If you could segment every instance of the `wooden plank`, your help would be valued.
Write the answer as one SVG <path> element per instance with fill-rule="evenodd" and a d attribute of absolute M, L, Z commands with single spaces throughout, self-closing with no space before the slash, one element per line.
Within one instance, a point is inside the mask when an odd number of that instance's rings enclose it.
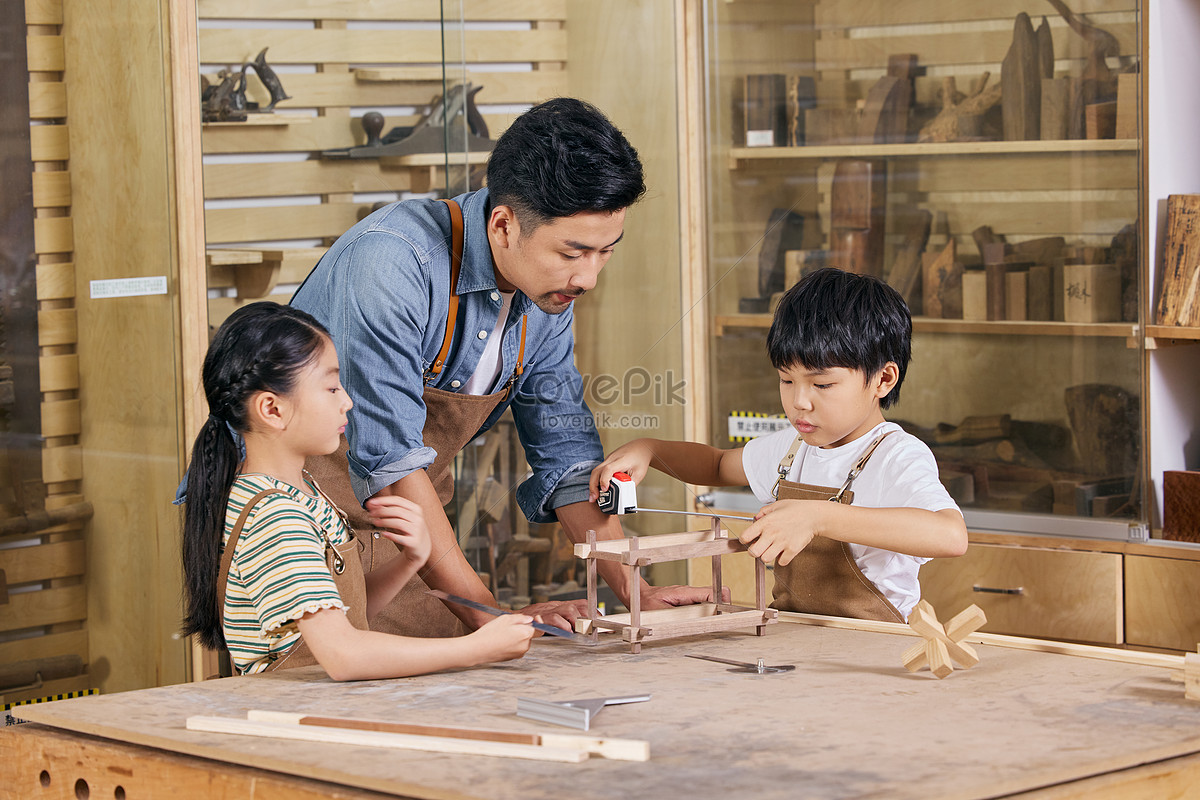
<path fill-rule="evenodd" d="M 0 643 L 0 663 L 10 663 L 23 660 L 47 658 L 64 655 L 79 655 L 84 662 L 88 663 L 88 638 L 86 629 L 74 630 Z"/>
<path fill-rule="evenodd" d="M 8 604 L 0 605 L 0 631 L 12 631 L 85 620 L 87 616 L 87 597 L 86 588 L 82 583 L 74 586 L 11 594 Z"/>
<path fill-rule="evenodd" d="M 977 67 L 1001 62 L 1012 40 L 1011 24 L 1004 30 L 974 32 L 970 36 L 951 29 L 944 32 L 911 34 L 872 38 L 821 38 L 816 42 L 817 70 L 886 69 L 888 55 L 899 53 L 920 53 L 922 66 L 951 65 Z M 1060 21 L 1051 21 L 1054 49 L 1058 61 L 1083 59 L 1088 54 L 1083 40 Z M 1124 21 L 1103 26 L 1116 37 L 1122 54 L 1136 54 L 1140 41 L 1136 22 Z"/>
<path fill-rule="evenodd" d="M 439 5 L 423 0 L 358 0 L 350 5 L 343 0 L 257 0 L 252 6 L 237 0 L 197 0 L 197 13 L 200 18 L 247 19 L 320 19 L 441 22 L 444 11 Z M 455 9 L 461 7 L 462 19 L 468 21 L 511 21 L 560 20 L 566 17 L 566 0 L 514 0 L 500 4 L 490 0 L 463 0 L 455 3 Z"/>
<path fill-rule="evenodd" d="M 57 437 L 77 435 L 81 433 L 80 401 L 74 399 L 45 402 L 41 403 L 41 424 L 42 435 L 46 437 Z"/>
<path fill-rule="evenodd" d="M 50 392 L 74 390 L 79 388 L 79 371 L 78 356 L 74 354 L 43 356 L 39 357 L 39 368 L 40 390 L 44 392 Z"/>
<path fill-rule="evenodd" d="M 10 586 L 19 584 L 85 575 L 85 542 L 81 539 L 4 549 L 4 565 L 5 579 Z"/>
<path fill-rule="evenodd" d="M 29 87 L 29 107 L 30 119 L 35 120 L 62 119 L 66 117 L 67 109 L 65 85 L 61 82 L 30 82 Z"/>
<path fill-rule="evenodd" d="M 326 203 L 318 205 L 286 206 L 228 209 L 210 209 L 204 214 L 207 243 L 214 244 L 262 240 L 264 231 L 269 231 L 272 238 L 277 240 L 304 239 L 339 236 L 356 223 L 367 208 L 366 203 Z"/>
<path fill-rule="evenodd" d="M 27 60 L 29 72 L 62 72 L 65 65 L 64 41 L 62 36 L 52 35 L 35 35 L 26 37 Z"/>
<path fill-rule="evenodd" d="M 61 25 L 63 21 L 62 0 L 25 0 L 25 11 L 26 25 Z"/>
<path fill-rule="evenodd" d="M 411 186 L 411 173 L 406 170 L 383 169 L 374 159 L 332 160 L 313 159 L 301 162 L 243 164 L 209 164 L 204 167 L 204 189 L 206 199 L 222 199 L 270 196 L 275 197 L 337 193 L 392 192 L 409 191 Z"/>
<path fill-rule="evenodd" d="M 343 744 L 361 747 L 380 747 L 442 753 L 466 754 L 578 763 L 588 759 L 588 753 L 575 750 L 530 745 L 424 736 L 414 736 L 381 732 L 294 725 L 221 717 L 189 716 L 186 721 L 186 730 L 314 742 Z"/>
<path fill-rule="evenodd" d="M 39 217 L 34 219 L 34 228 L 35 250 L 38 254 L 61 253 L 67 253 L 74 250 L 74 234 L 72 217 Z"/>
<path fill-rule="evenodd" d="M 58 345 L 75 344 L 78 338 L 76 315 L 75 309 L 50 309 L 38 311 L 38 343 L 43 347 Z"/>
<path fill-rule="evenodd" d="M 75 298 L 75 273 L 74 264 L 70 262 L 59 262 L 55 263 L 38 264 L 36 268 L 37 296 L 38 300 L 66 299 Z"/>
<path fill-rule="evenodd" d="M 33 185 L 33 204 L 35 208 L 47 208 L 68 207 L 71 203 L 71 192 L 70 173 L 66 171 L 36 171 L 32 173 Z"/>
<path fill-rule="evenodd" d="M 1200 327 L 1200 247 L 1197 243 L 1197 233 L 1200 229 L 1200 194 L 1176 194 L 1167 197 L 1167 216 L 1160 292 L 1156 308 L 1155 322 L 1160 325 L 1178 325 L 1186 327 Z"/>
<path fill-rule="evenodd" d="M 264 47 L 269 47 L 270 64 L 276 65 L 339 62 L 382 64 L 420 63 L 439 63 L 443 57 L 443 41 L 438 31 L 347 29 L 280 29 L 202 28 L 198 37 L 201 62 L 215 64 L 239 64 L 251 58 Z M 529 30 L 519 31 L 469 30 L 464 32 L 461 54 L 464 61 L 493 63 L 518 62 L 565 61 L 567 57 L 567 39 L 565 30 Z"/>
<path fill-rule="evenodd" d="M 45 124 L 30 126 L 31 155 L 33 162 L 58 161 L 66 161 L 69 157 L 69 149 L 68 126 L 64 124 L 58 125 Z"/>
<path fill-rule="evenodd" d="M 1021 11 L 1030 12 L 1030 4 L 1025 0 L 995 0 L 986 4 L 930 2 L 925 0 L 857 0 L 852 6 L 844 3 L 822 2 L 817 4 L 816 23 L 823 28 L 854 28 L 868 23 L 873 26 L 910 25 L 934 23 L 975 22 L 990 20 L 1004 20 L 1010 22 Z M 1070 5 L 1076 14 L 1089 14 L 1119 12 L 1137 12 L 1137 6 L 1129 0 L 1074 0 Z"/>
<path fill-rule="evenodd" d="M 637 537 L 639 549 L 643 551 L 648 551 L 662 547 L 685 544 L 692 544 L 712 541 L 714 537 L 712 530 L 702 530 L 660 535 Z M 622 539 L 597 541 L 594 551 L 608 553 L 624 553 L 629 551 L 631 546 L 631 539 Z M 577 558 L 586 558 L 593 548 L 585 543 L 576 543 L 574 547 L 574 553 Z"/>
<path fill-rule="evenodd" d="M 439 68 L 436 77 L 417 80 L 364 80 L 364 71 L 336 73 L 288 74 L 282 77 L 287 93 L 292 97 L 279 108 L 325 107 L 346 104 L 362 107 L 424 106 L 442 92 L 442 76 Z M 481 89 L 476 99 L 478 103 L 487 105 L 532 103 L 568 93 L 567 72 L 539 70 L 499 72 L 473 69 L 468 64 L 464 78 Z M 247 87 L 249 99 L 269 103 L 268 93 L 252 80 Z M 449 77 L 455 82 L 462 76 L 461 72 L 452 72 Z M 405 68 L 396 68 L 397 78 Z"/>
<path fill-rule="evenodd" d="M 49 484 L 79 480 L 83 478 L 82 459 L 82 447 L 75 445 L 62 446 L 45 448 L 42 452 L 43 461 L 42 472 L 44 481 Z"/>

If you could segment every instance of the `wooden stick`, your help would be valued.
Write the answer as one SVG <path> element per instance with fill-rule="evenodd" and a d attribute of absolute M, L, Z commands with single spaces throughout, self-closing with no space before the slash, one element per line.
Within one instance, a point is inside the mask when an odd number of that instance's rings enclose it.
<path fill-rule="evenodd" d="M 577 763 L 587 760 L 589 753 L 580 750 L 431 736 L 418 736 L 372 731 L 365 731 L 217 717 L 193 716 L 186 719 L 187 730 L 197 731 L 378 747 L 473 755 L 486 755 Z"/>
<path fill-rule="evenodd" d="M 489 730 L 427 725 L 341 717 L 329 717 L 263 710 L 248 710 L 247 719 L 254 721 L 343 729 L 468 740 L 496 742 L 565 749 L 575 749 L 614 760 L 645 761 L 649 759 L 649 744 L 642 740 L 619 739 L 563 734 Z"/>

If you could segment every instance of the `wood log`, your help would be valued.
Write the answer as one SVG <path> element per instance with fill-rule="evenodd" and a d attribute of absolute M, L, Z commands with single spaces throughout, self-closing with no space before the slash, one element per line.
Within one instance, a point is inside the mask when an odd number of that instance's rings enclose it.
<path fill-rule="evenodd" d="M 1034 321 L 1048 321 L 1052 319 L 1053 313 L 1051 266 L 1033 266 L 1028 270 L 1027 299 L 1027 319 Z"/>
<path fill-rule="evenodd" d="M 761 298 L 769 298 L 773 293 L 783 291 L 785 279 L 785 265 L 784 260 L 786 251 L 802 249 L 804 244 L 804 217 L 792 211 L 778 208 L 771 211 L 762 241 L 759 257 L 758 287 Z"/>
<path fill-rule="evenodd" d="M 1090 140 L 1109 139 L 1115 139 L 1117 104 L 1114 100 L 1086 105 L 1085 113 L 1086 138 Z"/>
<path fill-rule="evenodd" d="M 883 278 L 883 257 L 886 222 L 886 162 L 864 160 L 841 160 L 835 166 L 831 192 L 831 233 L 832 249 L 837 252 L 838 266 L 847 271 Z"/>
<path fill-rule="evenodd" d="M 1131 223 L 1123 227 L 1113 238 L 1110 249 L 1112 262 L 1117 268 L 1120 275 L 1121 287 L 1121 320 L 1131 322 L 1137 322 L 1140 297 L 1138 282 L 1138 269 L 1139 247 L 1137 226 Z"/>
<path fill-rule="evenodd" d="M 1005 259 L 1010 262 L 1021 260 L 1028 261 L 1032 265 L 1049 265 L 1054 263 L 1060 258 L 1065 247 L 1065 239 L 1060 236 L 1054 236 L 1027 240 L 1012 245 L 1011 249 L 1013 258 Z"/>
<path fill-rule="evenodd" d="M 1067 388 L 1064 395 L 1070 425 L 1079 455 L 1080 472 L 1093 475 L 1120 476 L 1133 474 L 1138 462 L 1140 431 L 1139 423 L 1140 407 L 1139 398 L 1120 387 L 1103 384 L 1085 384 Z"/>
<path fill-rule="evenodd" d="M 1009 271 L 1005 277 L 1006 282 L 1005 289 L 1005 319 L 1012 321 L 1025 321 L 1028 317 L 1028 271 L 1023 270 Z"/>
<path fill-rule="evenodd" d="M 918 137 L 918 142 L 950 142 L 978 140 L 983 137 L 981 119 L 986 112 L 1002 101 L 1002 84 L 998 82 L 989 86 L 990 73 L 984 72 L 979 81 L 977 91 L 969 97 L 963 97 L 957 92 L 955 78 L 951 76 L 944 77 L 941 93 L 944 107 L 933 119 L 921 128 Z"/>
<path fill-rule="evenodd" d="M 1064 266 L 1064 318 L 1065 322 L 1090 323 L 1119 321 L 1121 314 L 1121 298 L 1120 275 L 1116 266 L 1109 264 L 1081 265 L 1069 264 Z"/>
<path fill-rule="evenodd" d="M 806 142 L 806 112 L 816 107 L 816 87 L 814 78 L 807 76 L 789 75 L 786 79 L 786 116 L 787 132 L 786 145 L 791 146 L 804 146 Z"/>
<path fill-rule="evenodd" d="M 804 111 L 806 145 L 814 146 L 819 145 L 829 146 L 851 144 L 854 140 L 857 129 L 857 116 L 855 110 L 844 108 L 812 108 Z"/>
<path fill-rule="evenodd" d="M 1042 75 L 1036 34 L 1028 14 L 1023 12 L 1017 15 L 1014 25 L 1012 43 L 1002 63 L 1001 78 L 1004 140 L 1008 141 L 1035 140 L 1040 136 L 1041 81 Z"/>
<path fill-rule="evenodd" d="M 1039 78 L 1044 79 L 1053 78 L 1055 74 L 1055 61 L 1052 32 L 1047 19 L 1044 15 L 1035 33 L 1039 72 Z"/>
<path fill-rule="evenodd" d="M 996 234 L 989 225 L 981 225 L 972 231 L 972 236 L 983 263 L 999 263 L 1003 261 L 1006 252 L 1004 236 Z M 1000 254 L 997 259 L 997 252 Z M 989 262 L 989 255 L 992 260 Z M 996 249 L 999 244 L 999 250 Z"/>
<path fill-rule="evenodd" d="M 744 77 L 744 96 L 745 146 L 750 147 L 770 147 L 781 146 L 786 142 L 788 129 L 787 118 L 786 79 L 783 74 L 749 74 Z"/>
<path fill-rule="evenodd" d="M 1200 245 L 1197 241 L 1197 234 L 1200 230 L 1200 195 L 1192 194 L 1168 195 L 1166 228 L 1163 252 L 1162 281 L 1156 316 L 1157 324 L 1196 327 L 1200 326 Z"/>
<path fill-rule="evenodd" d="M 1048 0 L 1051 4 L 1072 29 L 1084 39 L 1087 55 L 1086 62 L 1081 76 L 1085 104 L 1115 100 L 1117 90 L 1116 81 L 1107 62 L 1110 57 L 1115 58 L 1120 55 L 1120 45 L 1115 36 L 1074 14 L 1062 0 Z"/>
<path fill-rule="evenodd" d="M 869 91 L 859 120 L 857 140 L 861 144 L 904 143 L 907 138 L 908 111 L 911 104 L 912 87 L 910 82 L 902 78 L 885 75 L 876 81 Z"/>
<path fill-rule="evenodd" d="M 1164 503 L 1163 538 L 1181 541 L 1200 542 L 1200 471 L 1163 471 L 1163 497 Z"/>
<path fill-rule="evenodd" d="M 889 284 L 904 298 L 912 315 L 922 314 L 922 256 L 930 235 L 932 223 L 932 214 L 926 209 L 913 209 L 904 232 L 901 244 L 897 247 L 887 279 Z"/>
<path fill-rule="evenodd" d="M 1004 263 L 989 263 L 984 267 L 987 281 L 987 319 L 994 321 L 1004 320 L 1006 316 L 1006 305 L 1007 275 L 1010 267 Z"/>
<path fill-rule="evenodd" d="M 985 270 L 965 270 L 962 277 L 963 309 L 963 320 L 987 320 L 987 276 Z"/>
<path fill-rule="evenodd" d="M 951 238 L 945 247 L 935 253 L 926 252 L 923 256 L 922 292 L 924 316 L 937 318 L 962 319 L 963 301 L 962 287 L 963 265 L 957 261 L 955 240 Z"/>
<path fill-rule="evenodd" d="M 1117 75 L 1117 108 L 1114 135 L 1116 139 L 1136 139 L 1138 135 L 1138 130 L 1140 118 L 1138 99 L 1140 76 L 1139 72 L 1128 72 Z"/>
<path fill-rule="evenodd" d="M 1040 138 L 1044 141 L 1069 139 L 1072 84 L 1071 78 L 1042 78 L 1040 117 Z"/>

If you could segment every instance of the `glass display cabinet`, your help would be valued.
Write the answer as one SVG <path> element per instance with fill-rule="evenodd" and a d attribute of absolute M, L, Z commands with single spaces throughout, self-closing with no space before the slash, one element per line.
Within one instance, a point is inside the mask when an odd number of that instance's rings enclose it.
<path fill-rule="evenodd" d="M 1151 417 L 1146 402 L 1149 292 L 1144 241 L 1143 12 L 1138 2 L 874 3 L 711 1 L 695 9 L 694 61 L 702 77 L 704 114 L 698 163 L 703 172 L 703 299 L 707 332 L 707 392 L 695 423 L 714 445 L 726 446 L 786 425 L 765 343 L 773 307 L 784 289 L 817 267 L 834 266 L 881 277 L 905 296 L 913 315 L 913 357 L 898 404 L 884 414 L 931 446 L 944 484 L 965 513 L 973 544 L 963 559 L 933 561 L 921 571 L 925 595 L 937 604 L 983 604 L 995 631 L 1090 641 L 1166 645 L 1126 638 L 1126 574 L 1134 544 L 1161 534 L 1146 446 Z M 718 489 L 702 499 L 724 508 L 757 508 L 748 493 Z M 1190 620 L 1174 642 L 1194 639 L 1198 620 Z M 1187 545 L 1171 552 L 1191 559 Z"/>

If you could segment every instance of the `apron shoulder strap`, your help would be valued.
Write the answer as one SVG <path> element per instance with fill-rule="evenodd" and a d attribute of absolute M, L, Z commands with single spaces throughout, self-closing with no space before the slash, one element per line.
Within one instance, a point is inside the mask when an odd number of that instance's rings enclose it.
<path fill-rule="evenodd" d="M 449 353 L 456 321 L 459 302 L 457 291 L 457 283 L 461 269 L 464 246 L 464 225 L 461 207 L 453 199 L 442 199 L 450 211 L 451 221 L 451 271 L 448 316 L 442 346 L 434 362 L 426 372 L 424 382 L 429 383 L 433 377 L 441 372 Z"/>
<path fill-rule="evenodd" d="M 216 601 L 217 605 L 217 616 L 220 620 L 223 615 L 223 606 L 235 548 L 250 513 L 260 500 L 272 494 L 286 494 L 280 490 L 275 488 L 261 490 L 246 503 L 234 525 L 222 556 L 218 573 Z"/>
<path fill-rule="evenodd" d="M 841 502 L 841 498 L 850 488 L 882 441 L 894 431 L 885 431 L 874 440 L 854 464 L 841 488 L 831 500 L 835 502 Z M 778 497 L 779 482 L 787 478 L 803 440 L 801 435 L 797 434 L 789 449 L 777 467 L 778 477 L 772 490 L 772 496 Z"/>

